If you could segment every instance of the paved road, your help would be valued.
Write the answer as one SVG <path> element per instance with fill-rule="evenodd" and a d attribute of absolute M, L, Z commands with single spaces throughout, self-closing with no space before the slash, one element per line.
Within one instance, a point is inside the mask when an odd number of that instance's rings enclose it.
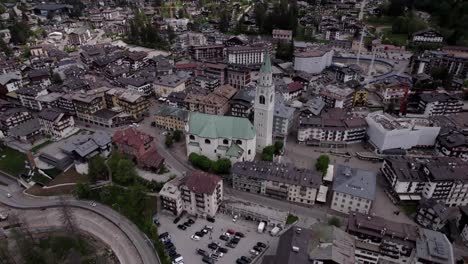
<path fill-rule="evenodd" d="M 103 221 L 106 220 L 112 223 L 121 230 L 124 235 L 130 240 L 131 240 L 139 255 L 140 260 L 132 260 L 132 263 L 139 263 L 150 264 L 161 263 L 151 243 L 143 233 L 131 222 L 125 217 L 105 205 L 97 204 L 95 207 L 91 206 L 91 201 L 78 200 L 71 198 L 67 198 L 66 201 L 74 209 L 86 210 L 93 213 L 97 216 L 101 217 Z M 38 209 L 60 207 L 60 201 L 56 198 L 50 198 L 46 199 L 40 198 L 33 199 L 22 194 L 22 189 L 16 184 L 7 186 L 0 186 L 0 202 L 10 207 L 18 209 Z M 7 196 L 8 192 L 14 195 L 10 199 Z M 7 177 L 0 174 L 0 179 Z"/>

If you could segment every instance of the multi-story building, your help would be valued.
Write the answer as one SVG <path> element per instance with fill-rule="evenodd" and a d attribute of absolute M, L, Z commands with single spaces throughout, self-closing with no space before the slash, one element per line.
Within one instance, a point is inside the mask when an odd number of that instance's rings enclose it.
<path fill-rule="evenodd" d="M 233 165 L 231 172 L 233 188 L 238 190 L 265 195 L 275 198 L 309 205 L 314 204 L 316 199 L 319 188 L 322 182 L 322 176 L 317 172 L 313 170 L 296 168 L 291 163 L 279 163 L 263 161 L 252 161 L 248 162 L 239 162 Z"/>
<path fill-rule="evenodd" d="M 41 102 L 37 100 L 39 96 L 47 95 L 48 93 L 47 89 L 43 88 L 40 86 L 34 86 L 30 87 L 24 87 L 18 90 L 17 91 L 18 98 L 22 105 L 28 109 L 37 110 L 39 111 L 43 109 Z"/>
<path fill-rule="evenodd" d="M 180 76 L 177 74 L 167 74 L 169 75 L 159 76 L 157 77 L 154 82 L 154 91 L 157 95 L 165 97 L 167 97 L 170 93 L 175 92 L 181 92 L 185 90 L 186 86 L 186 82 L 188 78 L 185 76 Z"/>
<path fill-rule="evenodd" d="M 201 75 L 194 78 L 194 85 L 203 89 L 206 89 L 212 91 L 216 88 L 220 86 L 220 82 L 219 79 L 211 77 Z"/>
<path fill-rule="evenodd" d="M 73 117 L 67 113 L 59 109 L 55 108 L 46 108 L 41 111 L 38 116 L 41 127 L 43 133 L 50 136 L 55 139 L 59 139 L 64 138 L 70 135 L 75 131 L 75 123 Z"/>
<path fill-rule="evenodd" d="M 287 30 L 275 29 L 272 31 L 272 35 L 273 39 L 281 41 L 291 41 L 293 36 L 293 34 L 292 30 Z"/>
<path fill-rule="evenodd" d="M 230 159 L 232 163 L 242 161 L 250 161 L 254 159 L 255 155 L 255 143 L 256 137 L 254 127 L 248 119 L 236 117 L 212 115 L 190 112 L 189 119 L 186 128 L 187 157 L 192 153 L 203 155 L 213 160 L 221 158 L 226 158 Z"/>
<path fill-rule="evenodd" d="M 177 130 L 184 131 L 187 123 L 188 117 L 188 111 L 184 109 L 179 108 L 170 106 L 163 106 L 155 113 L 154 117 L 154 121 L 157 126 L 164 129 L 173 131 Z"/>
<path fill-rule="evenodd" d="M 442 129 L 437 137 L 435 147 L 435 151 L 438 155 L 452 157 L 458 157 L 468 161 L 468 141 L 465 135 L 459 131 L 453 130 L 446 131 L 446 129 Z"/>
<path fill-rule="evenodd" d="M 436 31 L 431 29 L 425 29 L 427 30 L 423 30 L 413 33 L 412 38 L 412 42 L 419 43 L 430 43 L 441 44 L 445 41 L 443 35 Z"/>
<path fill-rule="evenodd" d="M 166 183 L 159 194 L 161 198 L 162 209 L 172 212 L 175 215 L 180 215 L 184 210 L 190 215 L 201 217 L 205 217 L 207 216 L 214 217 L 223 199 L 223 182 L 221 178 L 215 175 L 206 172 L 198 171 L 190 171 L 185 177 L 173 179 L 173 180 Z"/>
<path fill-rule="evenodd" d="M 460 217 L 457 224 L 458 228 L 461 232 L 461 236 L 465 245 L 468 245 L 468 206 L 461 206 L 460 208 L 459 206 L 460 212 Z"/>
<path fill-rule="evenodd" d="M 148 115 L 149 102 L 147 98 L 138 92 L 123 89 L 119 88 L 113 88 L 105 92 L 105 99 L 107 108 L 120 108 L 123 112 L 128 114 L 132 116 L 135 121 L 138 121 L 143 119 L 145 115 Z"/>
<path fill-rule="evenodd" d="M 240 90 L 233 96 L 229 102 L 230 108 L 229 114 L 232 116 L 249 118 L 248 117 L 253 113 L 253 105 L 255 98 L 255 90 L 253 89 L 244 89 Z"/>
<path fill-rule="evenodd" d="M 383 103 L 394 103 L 398 105 L 403 102 L 406 98 L 410 89 L 412 84 L 410 78 L 403 76 L 396 75 L 392 75 L 373 83 L 373 85 L 377 91 L 377 95 L 381 98 Z"/>
<path fill-rule="evenodd" d="M 118 151 L 135 159 L 138 166 L 145 169 L 153 170 L 153 171 L 157 170 L 161 167 L 164 162 L 164 158 L 159 154 L 156 148 L 153 137 L 134 128 L 128 128 L 127 129 L 116 131 L 113 136 L 112 140 L 117 147 Z"/>
<path fill-rule="evenodd" d="M 196 74 L 198 75 L 202 75 L 211 78 L 220 80 L 219 81 L 220 85 L 226 84 L 226 75 L 227 65 L 222 63 L 203 63 L 201 66 L 196 69 L 196 71 L 200 71 L 201 72 Z"/>
<path fill-rule="evenodd" d="M 33 118 L 32 114 L 26 109 L 22 107 L 16 107 L 18 108 L 13 108 L 1 109 L 0 116 L 0 130 L 3 135 L 7 135 L 9 130 L 14 127 L 29 120 Z"/>
<path fill-rule="evenodd" d="M 390 149 L 410 149 L 414 147 L 431 147 L 435 145 L 437 137 L 441 128 L 435 125 L 433 121 L 425 118 L 398 118 L 380 111 L 369 113 L 365 119 L 368 125 L 367 133 L 369 142 L 375 146 L 378 150 L 383 151 Z"/>
<path fill-rule="evenodd" d="M 134 77 L 132 78 L 122 78 L 118 80 L 120 84 L 128 89 L 139 93 L 146 97 L 150 96 L 154 94 L 154 89 L 152 80 L 150 78 L 138 77 Z"/>
<path fill-rule="evenodd" d="M 367 124 L 365 119 L 360 117 L 355 117 L 347 112 L 345 109 L 335 108 L 337 109 L 331 109 L 325 110 L 318 116 L 300 117 L 299 121 L 297 138 L 299 142 L 301 142 L 312 145 L 327 145 L 344 146 L 348 144 L 360 142 L 366 138 L 366 134 Z"/>
<path fill-rule="evenodd" d="M 331 203 L 331 209 L 337 211 L 347 214 L 354 212 L 369 214 L 370 210 L 375 199 L 376 185 L 376 173 L 369 171 L 349 167 L 343 165 L 334 165 L 333 185 L 332 189 L 333 191 L 333 195 Z"/>
<path fill-rule="evenodd" d="M 273 121 L 273 137 L 276 138 L 287 138 L 287 137 L 294 122 L 294 108 L 287 106 L 285 103 L 284 97 L 280 94 L 275 94 L 275 101 Z"/>
<path fill-rule="evenodd" d="M 78 46 L 86 44 L 86 42 L 90 40 L 91 38 L 91 33 L 89 29 L 83 28 L 75 28 L 68 36 L 68 43 L 73 46 Z"/>
<path fill-rule="evenodd" d="M 445 115 L 449 114 L 453 114 L 461 112 L 463 105 L 463 101 L 459 98 L 453 95 L 446 93 L 439 93 L 435 94 L 421 94 L 419 104 L 419 111 L 426 116 Z"/>
<path fill-rule="evenodd" d="M 190 93 L 185 97 L 185 102 L 189 110 L 193 112 L 197 112 L 215 115 L 225 115 L 229 110 L 229 100 L 236 94 L 237 90 L 233 87 L 229 85 L 222 85 L 209 94 L 205 95 Z"/>
<path fill-rule="evenodd" d="M 422 73 L 431 74 L 433 69 L 442 68 L 446 69 L 451 76 L 464 79 L 468 77 L 468 58 L 464 55 L 450 50 L 442 51 L 437 51 L 429 50 L 431 51 L 426 51 L 420 55 L 412 58 L 412 74 L 418 74 Z"/>
<path fill-rule="evenodd" d="M 422 199 L 419 203 L 416 214 L 415 219 L 416 223 L 426 228 L 436 231 L 440 230 L 447 224 L 449 220 L 456 219 L 459 215 L 459 207 L 448 207 L 444 204 L 442 202 L 431 199 Z"/>
<path fill-rule="evenodd" d="M 5 73 L 1 75 L 0 76 L 0 94 L 4 95 L 8 93 L 16 91 L 21 88 L 23 87 L 22 78 L 20 73 L 18 72 L 8 72 L 10 73 Z"/>
<path fill-rule="evenodd" d="M 224 54 L 224 45 L 220 44 L 221 45 L 213 45 L 199 46 L 195 46 L 191 48 L 191 53 L 193 58 L 198 61 L 219 61 L 223 60 Z"/>
<path fill-rule="evenodd" d="M 237 66 L 229 66 L 227 70 L 227 79 L 228 84 L 229 84 L 237 89 L 241 89 L 243 88 L 251 82 L 251 72 L 249 68 Z"/>
<path fill-rule="evenodd" d="M 397 200 L 404 201 L 418 201 L 424 198 L 439 201 L 448 206 L 463 206 L 468 204 L 468 177 L 465 172 L 468 168 L 468 163 L 459 158 L 449 157 L 435 157 L 422 159 L 399 157 L 390 157 L 385 159 L 381 170 L 383 175 L 389 183 L 391 188 L 390 192 Z"/>
<path fill-rule="evenodd" d="M 261 65 L 264 60 L 264 55 L 266 48 L 262 46 L 254 47 L 256 46 L 233 46 L 227 48 L 226 53 L 227 51 L 227 59 L 229 64 L 242 65 Z"/>
<path fill-rule="evenodd" d="M 355 90 L 345 86 L 340 86 L 329 84 L 322 88 L 320 92 L 320 96 L 323 100 L 328 108 L 348 108 L 352 107 L 354 99 Z"/>
<path fill-rule="evenodd" d="M 301 52 L 296 52 L 294 56 L 294 71 L 300 71 L 310 73 L 318 73 L 322 72 L 325 68 L 330 66 L 332 63 L 332 58 L 334 54 L 334 50 L 321 47 L 320 48 L 314 49 L 309 50 Z"/>
<path fill-rule="evenodd" d="M 73 94 L 72 99 L 78 119 L 85 121 L 92 122 L 93 118 L 92 115 L 98 111 L 106 108 L 105 93 L 108 89 L 103 87 L 98 89 L 91 90 L 84 93 L 80 92 Z"/>
<path fill-rule="evenodd" d="M 396 222 L 377 216 L 372 216 L 356 212 L 349 216 L 346 232 L 354 237 L 356 241 L 355 258 L 355 263 L 364 264 L 391 263 L 407 263 L 411 264 L 422 263 L 454 263 L 455 259 L 452 244 L 444 234 L 434 231 L 409 224 Z"/>

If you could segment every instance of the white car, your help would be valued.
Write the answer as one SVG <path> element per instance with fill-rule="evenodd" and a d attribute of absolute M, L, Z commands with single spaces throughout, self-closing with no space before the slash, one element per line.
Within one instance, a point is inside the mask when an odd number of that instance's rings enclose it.
<path fill-rule="evenodd" d="M 212 230 L 213 230 L 213 227 L 211 226 L 206 225 L 205 228 L 205 229 Z"/>
<path fill-rule="evenodd" d="M 231 220 L 234 222 L 236 222 L 238 218 L 238 215 L 234 215 L 233 219 Z"/>
<path fill-rule="evenodd" d="M 200 239 L 200 237 L 195 235 L 193 235 L 190 237 L 192 240 L 199 241 Z"/>
<path fill-rule="evenodd" d="M 250 252 L 251 254 L 256 256 L 259 255 L 259 252 L 253 249 L 251 249 Z"/>
<path fill-rule="evenodd" d="M 94 203 L 93 201 L 91 204 L 92 207 L 95 207 L 96 205 L 95 201 Z"/>
<path fill-rule="evenodd" d="M 13 196 L 9 193 L 7 193 L 7 197 L 10 198 Z"/>
<path fill-rule="evenodd" d="M 228 236 L 226 237 L 231 238 L 232 235 L 230 233 L 226 232 L 222 235 Z"/>

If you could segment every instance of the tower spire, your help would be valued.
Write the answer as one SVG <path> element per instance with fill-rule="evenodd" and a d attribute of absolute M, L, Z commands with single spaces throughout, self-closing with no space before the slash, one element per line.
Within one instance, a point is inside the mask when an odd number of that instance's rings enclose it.
<path fill-rule="evenodd" d="M 262 65 L 260 69 L 260 72 L 266 73 L 270 73 L 272 70 L 270 55 L 269 55 L 268 51 L 265 51 L 264 54 L 264 60 Z"/>

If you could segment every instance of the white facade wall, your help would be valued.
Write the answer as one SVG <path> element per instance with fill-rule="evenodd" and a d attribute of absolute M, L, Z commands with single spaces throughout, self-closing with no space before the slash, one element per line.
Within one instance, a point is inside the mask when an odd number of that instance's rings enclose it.
<path fill-rule="evenodd" d="M 213 160 L 216 160 L 220 158 L 230 158 L 225 155 L 227 149 L 231 144 L 233 142 L 239 145 L 244 151 L 242 155 L 237 159 L 231 159 L 231 162 L 246 161 L 252 161 L 255 156 L 255 148 L 256 138 L 250 139 L 249 140 L 239 139 L 213 138 L 215 139 L 198 137 L 197 135 L 186 134 L 187 150 L 187 156 L 193 152 L 198 154 L 203 155 Z M 217 148 L 221 146 L 226 148 L 226 150 L 221 150 Z M 195 142 L 198 143 L 198 146 L 194 146 L 191 142 Z M 223 140 L 227 140 L 227 144 L 224 144 Z"/>
<path fill-rule="evenodd" d="M 323 71 L 324 69 L 332 64 L 333 51 L 331 50 L 322 56 L 312 57 L 314 56 L 308 57 L 300 57 L 296 56 L 294 59 L 294 70 L 299 71 L 303 71 L 309 73 L 319 73 Z"/>
<path fill-rule="evenodd" d="M 228 56 L 228 62 L 234 64 L 250 65 L 251 64 L 259 64 L 263 63 L 264 59 L 264 50 L 251 50 L 253 51 L 243 52 L 239 52 L 229 53 Z"/>
<path fill-rule="evenodd" d="M 180 92 L 185 90 L 185 82 L 181 82 L 180 84 L 174 87 L 164 86 L 166 85 L 155 84 L 154 90 L 156 94 L 160 96 L 167 97 L 170 93 L 175 92 Z"/>
<path fill-rule="evenodd" d="M 370 200 L 335 191 L 332 198 L 331 205 L 331 209 L 343 213 L 348 214 L 352 211 L 356 211 L 362 213 L 369 214 L 370 210 L 372 206 L 372 201 Z"/>

